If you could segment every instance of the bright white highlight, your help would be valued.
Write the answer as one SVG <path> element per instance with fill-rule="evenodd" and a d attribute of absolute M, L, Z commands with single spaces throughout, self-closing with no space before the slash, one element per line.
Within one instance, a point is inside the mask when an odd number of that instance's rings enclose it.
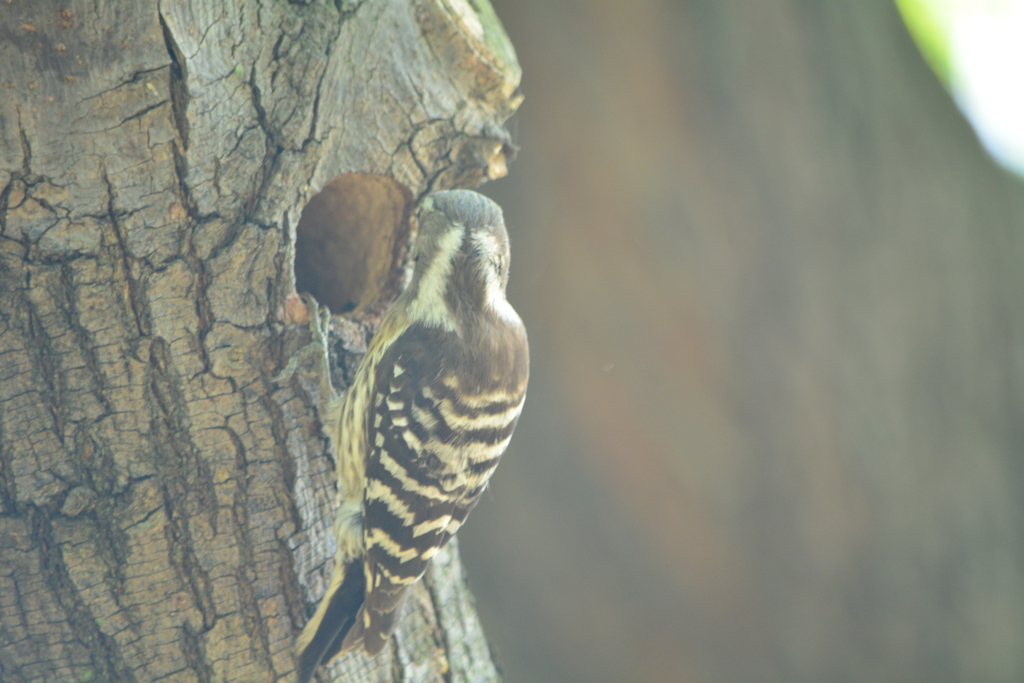
<path fill-rule="evenodd" d="M 962 2 L 950 3 L 949 25 L 951 80 L 950 84 L 958 104 L 973 126 L 982 144 L 999 163 L 1020 175 L 1024 175 L 1024 2 L 1005 0 L 1001 2 Z"/>

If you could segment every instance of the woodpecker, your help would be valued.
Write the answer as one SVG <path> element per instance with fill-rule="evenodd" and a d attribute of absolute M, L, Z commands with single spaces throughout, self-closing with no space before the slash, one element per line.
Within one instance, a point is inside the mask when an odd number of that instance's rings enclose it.
<path fill-rule="evenodd" d="M 496 203 L 474 191 L 456 190 L 433 193 L 422 202 L 411 282 L 384 317 L 329 428 L 336 445 L 338 492 L 335 526 L 337 548 L 331 584 L 297 641 L 298 683 L 308 683 L 318 666 L 343 653 L 361 649 L 371 656 L 380 652 L 396 629 L 403 604 L 412 585 L 421 578 L 431 559 L 444 547 L 478 501 L 509 442 L 524 403 L 529 367 L 527 335 L 520 317 L 506 299 L 510 252 L 502 211 Z"/>

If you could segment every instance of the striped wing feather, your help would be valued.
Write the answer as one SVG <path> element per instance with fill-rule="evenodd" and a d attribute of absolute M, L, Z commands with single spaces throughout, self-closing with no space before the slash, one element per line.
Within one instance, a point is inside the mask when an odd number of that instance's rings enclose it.
<path fill-rule="evenodd" d="M 447 332 L 413 325 L 395 342 L 378 364 L 367 458 L 363 524 L 366 553 L 364 559 L 365 601 L 341 647 L 344 652 L 361 644 L 370 655 L 379 652 L 394 632 L 408 588 L 422 576 L 430 560 L 443 548 L 476 504 L 509 441 L 521 409 L 525 391 L 525 367 L 515 353 L 491 355 L 485 368 Z"/>

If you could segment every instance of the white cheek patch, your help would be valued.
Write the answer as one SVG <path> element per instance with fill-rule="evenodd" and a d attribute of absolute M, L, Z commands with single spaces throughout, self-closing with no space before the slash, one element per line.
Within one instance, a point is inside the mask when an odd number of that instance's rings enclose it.
<path fill-rule="evenodd" d="M 521 318 L 512 306 L 507 300 L 498 283 L 494 282 L 488 281 L 487 286 L 487 297 L 486 302 L 488 307 L 492 309 L 500 318 L 509 323 L 515 325 L 522 325 Z"/>
<path fill-rule="evenodd" d="M 507 300 L 501 284 L 502 278 L 489 258 L 481 262 L 480 267 L 486 290 L 485 304 L 506 322 L 517 325 L 522 323 L 517 313 Z M 501 254 L 503 250 L 498 240 L 491 234 L 487 232 L 477 232 L 473 237 L 476 247 L 483 253 L 489 255 L 496 255 Z"/>
<path fill-rule="evenodd" d="M 457 331 L 449 313 L 445 299 L 445 291 L 452 266 L 452 260 L 461 246 L 465 229 L 459 224 L 453 224 L 438 240 L 437 247 L 428 266 L 419 281 L 415 298 L 410 302 L 407 311 L 411 321 L 455 332 Z"/>

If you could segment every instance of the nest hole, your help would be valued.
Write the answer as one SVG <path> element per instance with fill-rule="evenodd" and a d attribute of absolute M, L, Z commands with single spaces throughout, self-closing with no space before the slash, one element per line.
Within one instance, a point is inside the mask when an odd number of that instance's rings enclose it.
<path fill-rule="evenodd" d="M 368 313 L 382 310 L 394 300 L 400 289 L 403 269 L 402 264 L 409 237 L 412 196 L 408 188 L 389 177 L 364 173 L 353 173 L 338 176 L 325 185 L 304 207 L 296 232 L 295 259 L 296 290 L 310 294 L 334 313 Z"/>

